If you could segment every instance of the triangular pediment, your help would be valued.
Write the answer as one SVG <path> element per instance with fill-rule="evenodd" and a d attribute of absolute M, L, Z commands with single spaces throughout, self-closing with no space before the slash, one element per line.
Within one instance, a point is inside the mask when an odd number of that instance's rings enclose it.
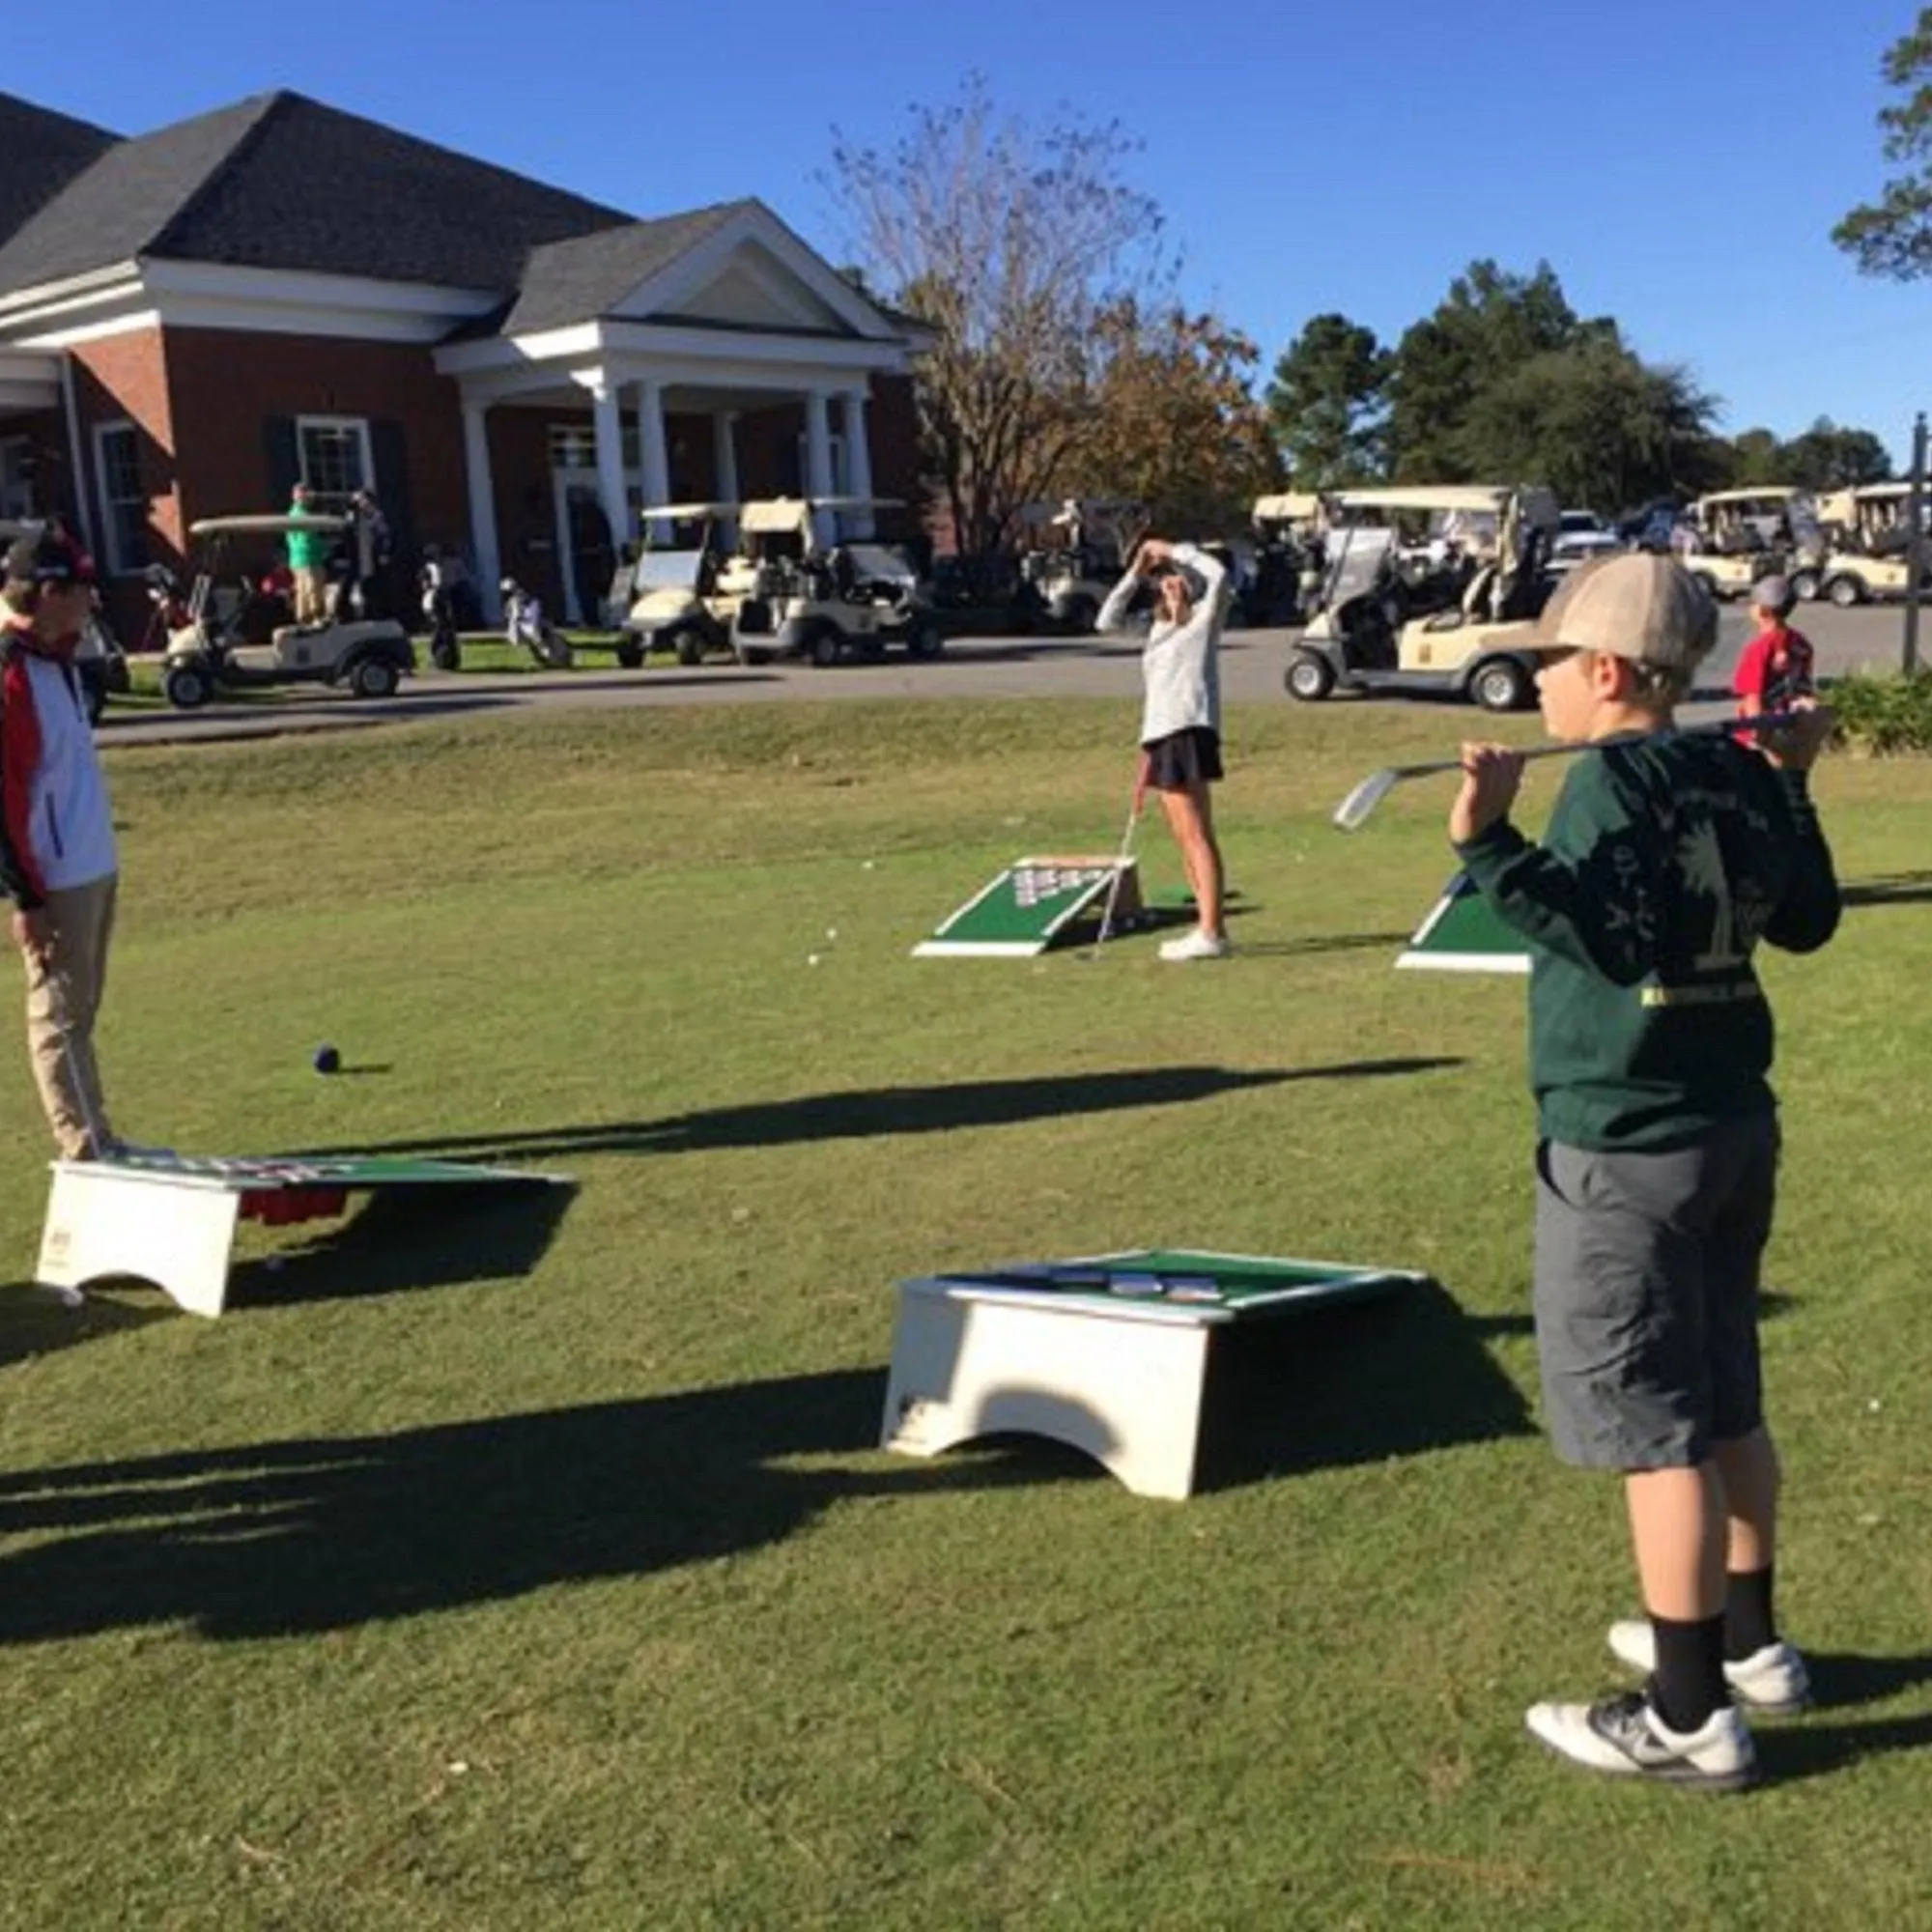
<path fill-rule="evenodd" d="M 648 287 L 637 290 L 617 311 L 620 318 L 633 321 L 690 322 L 777 331 L 851 333 L 850 326 L 807 281 L 756 242 L 744 241 L 715 265 L 707 264 L 702 279 L 670 297 Z"/>

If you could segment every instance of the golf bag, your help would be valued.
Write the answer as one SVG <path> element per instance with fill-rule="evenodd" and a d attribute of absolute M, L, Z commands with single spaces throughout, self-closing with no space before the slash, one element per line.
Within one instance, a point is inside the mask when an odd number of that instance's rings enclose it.
<path fill-rule="evenodd" d="M 504 602 L 505 637 L 510 643 L 527 648 L 538 666 L 549 668 L 570 668 L 575 657 L 567 639 L 545 617 L 540 601 L 511 579 L 505 578 L 499 586 Z"/>
<path fill-rule="evenodd" d="M 430 632 L 429 653 L 432 661 L 440 669 L 454 670 L 461 667 L 461 649 L 449 568 L 435 552 L 427 555 L 420 569 L 421 609 Z"/>

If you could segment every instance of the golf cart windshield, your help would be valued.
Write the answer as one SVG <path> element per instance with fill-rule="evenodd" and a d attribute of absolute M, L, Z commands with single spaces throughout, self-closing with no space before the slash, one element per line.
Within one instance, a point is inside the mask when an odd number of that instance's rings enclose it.
<path fill-rule="evenodd" d="M 894 546 L 858 542 L 845 546 L 857 574 L 861 579 L 895 582 L 910 584 L 916 582 L 916 573 L 906 556 Z"/>
<path fill-rule="evenodd" d="M 1356 526 L 1342 530 L 1333 541 L 1333 556 L 1321 596 L 1321 604 L 1332 611 L 1374 590 L 1387 566 L 1395 545 L 1397 531 L 1387 526 Z"/>
<path fill-rule="evenodd" d="M 647 550 L 639 554 L 635 564 L 634 586 L 637 592 L 668 589 L 691 590 L 696 587 L 709 553 L 702 547 L 686 550 Z"/>

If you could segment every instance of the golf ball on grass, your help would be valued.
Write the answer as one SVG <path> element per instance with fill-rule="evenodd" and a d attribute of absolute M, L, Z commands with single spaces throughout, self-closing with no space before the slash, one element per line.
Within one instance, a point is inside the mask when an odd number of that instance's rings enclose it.
<path fill-rule="evenodd" d="M 318 1074 L 330 1075 L 339 1071 L 341 1062 L 338 1050 L 334 1045 L 325 1043 L 316 1048 L 312 1057 L 312 1064 Z"/>

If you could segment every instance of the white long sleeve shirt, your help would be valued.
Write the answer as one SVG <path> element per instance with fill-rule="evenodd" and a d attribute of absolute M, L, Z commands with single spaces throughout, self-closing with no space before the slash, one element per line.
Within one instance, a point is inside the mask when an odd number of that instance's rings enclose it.
<path fill-rule="evenodd" d="M 1141 657 L 1145 696 L 1140 736 L 1143 746 L 1193 726 L 1220 730 L 1218 649 L 1230 597 L 1228 574 L 1220 559 L 1191 544 L 1176 544 L 1172 550 L 1172 561 L 1189 569 L 1205 582 L 1206 591 L 1182 625 L 1156 616 L 1149 626 Z M 1124 634 L 1137 627 L 1127 608 L 1145 581 L 1130 572 L 1111 591 L 1095 620 L 1100 633 Z"/>

